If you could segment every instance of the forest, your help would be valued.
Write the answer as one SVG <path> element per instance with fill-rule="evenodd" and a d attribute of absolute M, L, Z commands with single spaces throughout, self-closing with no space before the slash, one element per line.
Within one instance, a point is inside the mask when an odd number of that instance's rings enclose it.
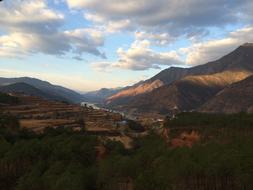
<path fill-rule="evenodd" d="M 16 104 L 20 101 L 19 100 L 17 97 L 11 96 L 7 94 L 3 93 L 0 92 L 0 105 L 1 103 L 6 104 Z"/>
<path fill-rule="evenodd" d="M 74 190 L 97 189 L 112 190 L 120 189 L 171 190 L 229 190 L 238 189 L 249 190 L 253 189 L 253 115 L 243 113 L 231 115 L 188 113 L 183 113 L 171 120 L 165 121 L 164 127 L 169 129 L 169 138 L 176 136 L 183 130 L 195 131 L 200 134 L 201 139 L 190 147 L 172 147 L 169 140 L 165 140 L 154 130 L 150 130 L 149 135 L 134 140 L 132 149 L 127 149 L 119 142 L 101 140 L 101 138 L 86 134 L 85 130 L 78 132 L 62 128 L 53 129 L 48 127 L 41 135 L 20 128 L 18 120 L 8 115 L 0 115 L 0 190 Z"/>

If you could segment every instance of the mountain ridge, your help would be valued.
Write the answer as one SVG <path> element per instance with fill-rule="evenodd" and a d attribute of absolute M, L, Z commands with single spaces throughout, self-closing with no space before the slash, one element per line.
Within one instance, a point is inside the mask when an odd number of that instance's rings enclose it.
<path fill-rule="evenodd" d="M 172 67 L 165 69 L 149 79 L 143 82 L 139 85 L 134 85 L 117 93 L 107 99 L 106 104 L 110 106 L 110 104 L 114 105 L 116 104 L 120 104 L 120 102 L 127 102 L 132 96 L 136 96 L 131 92 L 135 91 L 142 86 L 147 86 L 147 90 L 143 90 L 142 93 L 150 92 L 150 86 L 155 80 L 160 80 L 163 85 L 171 84 L 173 82 L 187 76 L 194 75 L 212 74 L 225 71 L 241 70 L 241 71 L 245 70 L 249 70 L 253 71 L 253 64 L 250 64 L 246 57 L 251 57 L 253 60 L 252 53 L 253 43 L 245 43 L 237 48 L 232 52 L 226 55 L 215 61 L 208 62 L 208 63 L 189 68 Z M 242 63 L 244 65 L 240 65 L 241 61 L 238 55 L 241 55 L 246 61 Z M 231 62 L 231 64 L 227 64 L 227 62 Z M 113 103 L 114 100 L 117 103 Z M 162 86 L 157 86 L 157 88 Z"/>
<path fill-rule="evenodd" d="M 224 88 L 235 82 L 241 81 L 251 75 L 253 73 L 243 72 L 238 72 L 226 71 L 226 72 L 209 75 L 197 76 L 190 76 L 177 81 L 169 85 L 165 85 L 151 92 L 137 97 L 131 100 L 125 107 L 130 110 L 135 108 L 135 112 L 153 112 L 157 112 L 160 114 L 168 113 L 174 110 L 183 111 L 189 111 L 197 108 L 211 98 L 217 93 Z"/>
<path fill-rule="evenodd" d="M 13 83 L 8 85 L 2 86 L 0 86 L 0 92 L 7 93 L 19 93 L 32 96 L 36 96 L 42 98 L 50 100 L 66 101 L 68 100 L 64 98 L 59 96 L 54 96 L 45 92 L 41 91 L 41 90 L 33 86 L 23 82 L 19 82 L 17 83 Z"/>
<path fill-rule="evenodd" d="M 187 100 L 187 95 L 183 95 L 180 93 L 187 94 L 191 94 L 192 97 L 197 94 L 200 99 L 203 97 L 198 92 L 202 86 L 203 94 L 207 93 L 208 98 L 203 99 L 198 105 L 198 107 L 221 90 L 234 82 L 237 82 L 244 79 L 253 73 L 253 43 L 248 43 L 240 46 L 230 53 L 215 61 L 209 62 L 205 64 L 189 68 L 182 68 L 172 67 L 162 71 L 153 77 L 145 81 L 140 85 L 121 91 L 107 99 L 106 104 L 109 107 L 116 109 L 122 110 L 130 108 L 132 110 L 136 110 L 147 111 L 152 110 L 152 106 L 148 106 L 149 101 L 159 104 L 164 99 L 170 98 L 174 100 L 175 105 L 171 103 L 170 108 L 177 107 L 180 101 L 190 104 Z M 150 87 L 152 82 L 159 80 L 161 85 L 155 86 L 151 89 Z M 182 109 L 187 108 L 187 110 L 196 109 L 196 106 L 182 106 Z M 145 87 L 146 84 L 146 89 L 142 89 L 142 93 L 134 93 L 139 87 Z M 175 94 L 166 97 L 163 95 L 164 91 L 168 96 L 168 92 Z M 194 89 L 196 94 L 192 93 L 189 88 L 190 85 Z M 182 90 L 181 86 L 185 86 L 186 90 Z M 241 73 L 241 78 L 235 75 Z M 142 101 L 143 105 L 139 105 Z M 162 106 L 167 110 L 166 106 Z M 169 90 L 164 90 L 169 87 Z M 154 108 L 157 105 L 153 104 Z M 230 79 L 233 82 L 229 82 Z M 155 97 L 157 98 L 151 101 Z M 139 108 L 143 106 L 143 109 Z"/>
<path fill-rule="evenodd" d="M 58 85 L 54 85 L 50 83 L 49 82 L 34 78 L 27 77 L 9 78 L 0 77 L 0 86 L 4 86 L 16 83 L 25 83 L 34 87 L 53 97 L 61 97 L 60 100 L 66 100 L 70 102 L 77 103 L 84 101 L 85 98 L 83 96 L 76 92 L 67 88 Z"/>

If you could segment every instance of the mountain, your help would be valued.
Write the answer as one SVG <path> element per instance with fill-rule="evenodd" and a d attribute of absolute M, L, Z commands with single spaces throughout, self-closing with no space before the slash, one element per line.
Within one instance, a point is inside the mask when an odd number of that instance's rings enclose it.
<path fill-rule="evenodd" d="M 84 94 L 83 95 L 86 100 L 90 102 L 99 103 L 101 103 L 106 99 L 114 94 L 118 93 L 122 88 L 118 87 L 120 88 L 103 88 L 99 90 L 95 91 L 88 92 Z"/>
<path fill-rule="evenodd" d="M 247 77 L 252 73 L 244 72 L 237 72 L 227 71 L 225 72 L 208 75 L 190 76 L 174 82 L 169 85 L 165 85 L 149 93 L 144 94 L 136 97 L 129 102 L 124 108 L 131 111 L 142 112 L 148 112 L 162 114 L 166 114 L 172 111 L 177 110 L 182 111 L 186 110 L 187 111 L 192 110 L 197 108 L 214 96 L 214 95 L 227 86 L 235 82 L 240 81 Z"/>
<path fill-rule="evenodd" d="M 235 77 L 234 72 L 241 72 L 245 73 L 245 78 L 249 74 L 253 72 L 253 44 L 249 43 L 246 43 L 227 55 L 223 57 L 216 61 L 210 62 L 203 65 L 196 66 L 191 68 L 182 68 L 172 67 L 164 70 L 159 73 L 153 77 L 145 81 L 138 85 L 133 86 L 118 92 L 118 93 L 108 98 L 106 102 L 107 106 L 116 109 L 125 109 L 126 107 L 139 110 L 140 102 L 143 102 L 143 106 L 146 104 L 142 101 L 146 101 L 148 105 L 148 101 L 159 102 L 163 102 L 170 101 L 171 103 L 170 108 L 173 107 L 175 102 L 181 102 L 182 99 L 186 99 L 185 103 L 189 102 L 191 101 L 186 98 L 191 95 L 186 93 L 191 93 L 196 92 L 201 89 L 198 87 L 203 87 L 205 88 L 200 90 L 208 90 L 205 92 L 201 91 L 204 95 L 205 93 L 210 94 L 209 90 L 211 90 L 213 95 L 223 88 L 230 84 L 223 80 L 224 78 L 220 76 L 218 77 L 224 84 L 219 87 L 214 92 L 212 86 L 208 86 L 209 82 L 212 83 L 215 76 L 214 74 L 222 73 L 226 75 L 233 74 L 229 77 Z M 205 79 L 205 85 L 197 85 L 201 79 Z M 196 106 L 182 106 L 182 108 L 190 108 Z M 148 106 L 146 109 L 146 111 L 151 111 L 147 109 L 151 109 L 154 107 Z M 191 76 L 191 80 L 193 80 L 190 84 L 189 80 L 188 76 Z M 164 110 L 167 110 L 168 105 L 166 105 Z M 171 94 L 168 98 L 168 93 L 175 93 Z M 238 80 L 232 80 L 232 82 L 236 82 Z M 186 94 L 183 96 L 179 95 L 181 94 Z M 183 105 L 183 103 L 179 103 L 177 104 Z M 207 100 L 211 97 L 209 97 L 204 100 Z M 196 96 L 196 98 L 202 98 L 197 96 Z M 204 103 L 201 100 L 200 103 Z M 172 95 L 174 98 L 171 99 Z M 141 100 L 143 98 L 146 100 Z M 189 87 L 191 86 L 192 90 Z M 244 79 L 243 77 L 240 79 Z M 211 81 L 207 81 L 210 79 Z M 210 77 L 212 75 L 214 76 Z"/>
<path fill-rule="evenodd" d="M 52 85 L 52 84 L 46 81 L 43 81 L 38 79 L 26 77 L 14 78 L 4 78 L 0 77 L 0 86 L 4 86 L 16 83 L 25 83 L 36 88 L 37 89 L 48 95 L 52 97 L 57 97 L 57 101 L 58 100 L 62 101 L 63 100 L 75 103 L 78 103 L 84 101 L 84 97 L 78 93 L 74 91 L 61 86 L 56 85 Z"/>
<path fill-rule="evenodd" d="M 163 82 L 159 80 L 156 80 L 152 82 L 145 82 L 141 84 L 136 85 L 133 87 L 126 88 L 113 95 L 112 96 L 107 98 L 106 102 L 112 106 L 113 105 L 123 104 L 128 102 L 132 97 L 142 94 L 150 92 L 159 87 L 163 86 L 164 84 Z"/>
<path fill-rule="evenodd" d="M 227 71 L 240 70 L 253 71 L 253 66 L 252 62 L 253 58 L 253 44 L 247 43 L 238 48 L 234 51 L 227 55 L 216 61 L 210 62 L 206 64 L 190 68 L 184 68 L 172 67 L 164 70 L 159 73 L 153 77 L 145 81 L 138 85 L 135 85 L 126 89 L 120 91 L 107 99 L 106 103 L 109 107 L 113 107 L 116 105 L 126 104 L 130 100 L 137 95 L 138 95 L 150 92 L 157 88 L 161 87 L 161 86 L 170 84 L 175 81 L 191 75 L 199 75 L 212 74 Z"/>
<path fill-rule="evenodd" d="M 204 105 L 200 107 L 199 111 L 203 112 L 226 113 L 250 112 L 252 112 L 253 114 L 253 76 L 251 76 L 241 81 L 233 84 L 229 86 L 221 91 L 215 96 L 204 104 Z"/>
<path fill-rule="evenodd" d="M 28 95 L 35 96 L 50 100 L 54 100 L 67 101 L 66 99 L 60 96 L 54 96 L 44 92 L 36 88 L 31 85 L 21 82 L 17 83 L 16 83 L 4 86 L 0 86 L 0 92 L 7 93 L 22 93 Z"/>

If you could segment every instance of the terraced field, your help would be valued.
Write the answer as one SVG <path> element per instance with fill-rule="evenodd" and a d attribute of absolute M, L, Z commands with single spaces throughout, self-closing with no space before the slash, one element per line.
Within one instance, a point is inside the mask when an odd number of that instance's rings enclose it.
<path fill-rule="evenodd" d="M 79 130 L 83 127 L 88 131 L 98 131 L 96 132 L 105 131 L 111 131 L 116 130 L 117 123 L 121 121 L 123 118 L 120 114 L 94 109 L 90 107 L 82 107 L 78 105 L 71 104 L 67 104 L 62 102 L 57 102 L 45 100 L 37 97 L 25 96 L 19 95 L 20 103 L 16 105 L 3 105 L 1 108 L 2 112 L 11 114 L 17 117 L 20 121 L 21 127 L 31 129 L 35 131 L 39 132 L 43 131 L 46 127 L 59 127 L 61 126 L 66 127 L 70 127 Z"/>

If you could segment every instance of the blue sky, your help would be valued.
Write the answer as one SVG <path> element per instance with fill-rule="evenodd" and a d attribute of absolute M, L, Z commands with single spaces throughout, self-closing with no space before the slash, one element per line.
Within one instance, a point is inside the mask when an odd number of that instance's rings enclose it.
<path fill-rule="evenodd" d="M 141 80 L 147 79 L 164 69 L 172 66 L 189 67 L 201 64 L 214 60 L 231 51 L 243 43 L 253 41 L 253 31 L 252 20 L 253 4 L 251 0 L 133 0 L 104 0 L 101 4 L 101 0 L 6 0 L 0 3 L 0 76 L 5 77 L 13 77 L 28 76 L 43 79 L 55 84 L 59 84 L 80 91 L 88 91 L 106 87 L 112 88 L 122 86 L 131 85 Z"/>

